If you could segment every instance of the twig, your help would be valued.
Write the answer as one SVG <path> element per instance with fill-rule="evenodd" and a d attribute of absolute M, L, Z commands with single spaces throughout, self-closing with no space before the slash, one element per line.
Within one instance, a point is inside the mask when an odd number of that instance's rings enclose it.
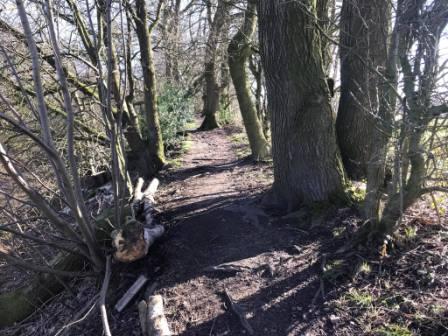
<path fill-rule="evenodd" d="M 253 329 L 247 320 L 245 316 L 244 312 L 240 306 L 236 303 L 234 301 L 229 294 L 225 288 L 223 294 L 229 309 L 239 318 L 240 323 L 247 332 L 250 335 L 254 335 L 254 331 Z"/>
<path fill-rule="evenodd" d="M 97 294 L 91 298 L 83 308 L 76 313 L 72 321 L 62 327 L 55 335 L 56 336 L 63 335 L 67 332 L 70 327 L 84 320 L 90 313 L 94 308 L 96 305 L 98 301 L 98 294 Z M 87 310 L 86 314 L 85 315 L 81 317 L 81 315 Z"/>
<path fill-rule="evenodd" d="M 108 320 L 105 301 L 111 275 L 111 269 L 110 271 L 111 263 L 111 257 L 107 255 L 105 274 L 100 294 L 100 306 L 101 316 L 104 332 L 106 336 L 112 336 Z"/>

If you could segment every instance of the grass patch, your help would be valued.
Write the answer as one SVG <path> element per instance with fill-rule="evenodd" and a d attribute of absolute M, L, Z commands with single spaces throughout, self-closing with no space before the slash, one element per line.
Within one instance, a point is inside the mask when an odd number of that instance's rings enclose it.
<path fill-rule="evenodd" d="M 186 136 L 180 144 L 180 148 L 173 157 L 169 160 L 168 161 L 171 166 L 175 168 L 180 168 L 182 165 L 181 159 L 184 154 L 188 153 L 191 148 L 193 144 L 193 141 L 188 137 L 190 136 Z"/>
<path fill-rule="evenodd" d="M 407 328 L 407 327 L 396 324 L 390 324 L 386 326 L 375 330 L 375 335 L 382 336 L 412 336 L 415 334 Z"/>
<path fill-rule="evenodd" d="M 344 260 L 340 259 L 335 259 L 337 260 L 332 260 L 327 263 L 324 267 L 323 274 L 323 279 L 324 279 L 328 281 L 333 282 L 341 278 L 346 275 L 346 265 Z"/>
<path fill-rule="evenodd" d="M 373 297 L 370 293 L 364 292 L 361 291 L 356 289 L 352 289 L 349 293 L 346 294 L 346 299 L 352 303 L 358 306 L 366 308 L 372 306 L 373 301 Z"/>

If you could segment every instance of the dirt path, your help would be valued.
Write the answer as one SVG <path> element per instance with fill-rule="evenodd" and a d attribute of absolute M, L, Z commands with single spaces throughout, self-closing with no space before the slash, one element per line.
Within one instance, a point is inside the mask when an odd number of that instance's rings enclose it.
<path fill-rule="evenodd" d="M 112 308 L 140 274 L 146 274 L 150 281 L 148 288 L 156 284 L 155 293 L 163 295 L 168 320 L 174 335 L 190 336 L 279 335 L 323 336 L 386 335 L 382 330 L 396 330 L 397 322 L 403 319 L 414 328 L 428 331 L 421 336 L 441 335 L 446 332 L 443 316 L 432 308 L 446 306 L 446 285 L 448 276 L 442 262 L 446 251 L 447 233 L 434 234 L 442 227 L 423 221 L 419 225 L 423 238 L 402 246 L 403 250 L 379 260 L 375 251 L 350 252 L 345 256 L 334 253 L 349 240 L 354 227 L 363 222 L 352 209 L 335 209 L 323 218 L 318 209 L 277 217 L 265 212 L 259 205 L 261 197 L 271 184 L 272 170 L 269 164 L 256 165 L 235 155 L 245 145 L 233 141 L 235 130 L 222 129 L 191 134 L 191 150 L 181 158 L 180 168 L 173 168 L 161 175 L 162 186 L 156 200 L 161 211 L 157 218 L 167 226 L 167 234 L 151 248 L 148 257 L 131 264 L 113 264 L 113 277 L 107 299 L 109 319 L 114 336 L 141 335 L 136 305 L 147 293 L 142 290 L 121 314 Z M 98 291 L 98 284 L 92 277 L 69 283 L 76 293 L 65 291 L 25 322 L 0 334 L 52 336 L 66 325 L 71 325 L 65 335 L 97 336 L 103 334 L 99 313 L 92 305 Z M 239 319 L 229 309 L 223 293 L 231 295 L 254 332 L 244 329 Z M 415 307 L 419 307 L 418 317 L 434 314 L 435 325 L 425 320 L 417 321 L 412 318 Z M 412 212 L 413 226 L 422 218 L 428 218 L 428 211 Z M 432 268 L 437 280 L 428 281 L 430 272 L 422 274 L 422 270 Z M 77 314 L 91 307 L 84 317 Z M 358 272 L 360 264 L 364 266 L 363 274 Z"/>
<path fill-rule="evenodd" d="M 309 323 L 314 320 L 309 314 L 310 305 L 319 286 L 317 275 L 320 243 L 309 239 L 306 233 L 286 224 L 279 225 L 259 207 L 260 195 L 271 184 L 271 169 L 269 165 L 255 165 L 246 160 L 238 160 L 234 150 L 235 145 L 230 139 L 229 130 L 219 130 L 191 134 L 192 145 L 190 150 L 181 160 L 181 168 L 168 173 L 165 177 L 159 199 L 159 205 L 165 221 L 171 227 L 165 239 L 153 253 L 155 263 L 152 267 L 161 266 L 160 276 L 156 278 L 161 287 L 156 291 L 164 296 L 167 309 L 167 316 L 175 335 L 247 335 L 238 318 L 225 308 L 223 292 L 227 291 L 236 302 L 241 305 L 256 335 L 300 335 L 313 330 L 323 330 L 321 323 Z M 230 262 L 232 270 L 209 271 L 211 267 Z"/>
<path fill-rule="evenodd" d="M 298 228 L 298 218 L 274 218 L 259 206 L 261 197 L 272 182 L 272 167 L 268 164 L 255 164 L 236 155 L 244 144 L 233 141 L 238 130 L 221 129 L 191 134 L 191 148 L 180 160 L 180 168 L 172 168 L 161 175 L 161 187 L 156 196 L 160 213 L 157 219 L 166 225 L 167 231 L 163 238 L 150 248 L 148 257 L 131 264 L 114 264 L 112 284 L 108 294 L 109 320 L 114 335 L 141 335 L 136 303 L 146 295 L 144 290 L 119 314 L 112 307 L 139 275 L 146 274 L 150 281 L 148 288 L 157 283 L 155 293 L 163 296 L 168 320 L 174 335 L 234 336 L 251 334 L 230 310 L 224 295 L 225 291 L 240 308 L 253 330 L 253 335 L 332 335 L 333 328 L 322 309 L 322 301 L 319 293 L 322 259 L 334 239 L 327 233 L 304 231 Z M 20 327 L 23 335 L 52 335 L 88 304 L 98 290 L 94 280 L 87 279 L 75 285 L 78 292 L 74 305 L 71 293 L 65 292 L 34 317 L 33 321 Z M 66 335 L 101 335 L 102 331 L 99 312 L 90 314 L 82 323 L 72 325 Z M 13 327 L 8 335 L 16 334 Z"/>
<path fill-rule="evenodd" d="M 179 219 L 176 215 L 185 218 L 198 212 L 206 211 L 232 201 L 236 198 L 253 194 L 262 191 L 271 183 L 271 171 L 268 165 L 252 165 L 246 160 L 237 158 L 234 149 L 236 145 L 231 140 L 228 134 L 231 130 L 219 129 L 209 132 L 199 132 L 190 134 L 191 148 L 179 161 L 180 169 L 174 170 L 168 173 L 165 180 L 165 186 L 162 190 L 159 203 L 163 213 L 170 215 L 171 225 L 173 220 Z M 250 173 L 250 179 L 247 178 Z"/>

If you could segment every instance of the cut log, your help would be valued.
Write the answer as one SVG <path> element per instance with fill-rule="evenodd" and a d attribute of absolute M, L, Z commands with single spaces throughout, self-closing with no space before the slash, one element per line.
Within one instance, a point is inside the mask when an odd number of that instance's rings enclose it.
<path fill-rule="evenodd" d="M 143 336 L 147 336 L 147 305 L 146 301 L 142 300 L 138 305 L 139 318 L 141 327 L 142 333 Z"/>
<path fill-rule="evenodd" d="M 154 195 L 157 190 L 160 181 L 156 178 L 151 181 L 146 189 L 142 191 L 144 180 L 139 178 L 134 189 L 134 195 L 132 204 L 132 208 L 134 213 L 119 230 L 114 230 L 111 234 L 112 240 L 112 244 L 115 249 L 114 258 L 119 261 L 128 263 L 142 258 L 147 255 L 149 247 L 159 238 L 162 236 L 165 230 L 163 226 L 155 224 L 153 215 L 154 205 Z"/>
<path fill-rule="evenodd" d="M 168 336 L 172 335 L 172 334 L 169 328 L 167 320 L 164 313 L 163 300 L 162 295 L 155 295 L 149 297 L 147 301 L 147 314 L 146 327 L 148 336 Z"/>

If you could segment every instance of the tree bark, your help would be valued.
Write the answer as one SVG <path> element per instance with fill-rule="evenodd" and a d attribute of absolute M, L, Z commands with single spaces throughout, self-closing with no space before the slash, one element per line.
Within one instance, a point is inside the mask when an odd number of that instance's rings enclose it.
<path fill-rule="evenodd" d="M 118 67 L 117 55 L 114 41 L 110 41 L 110 46 L 106 33 L 107 28 L 106 19 L 106 4 L 105 0 L 99 0 L 97 16 L 98 30 L 96 42 L 98 45 L 94 43 L 89 35 L 89 28 L 83 18 L 75 1 L 71 0 L 65 0 L 73 12 L 75 25 L 91 62 L 94 66 L 98 67 L 101 58 L 100 51 L 102 43 L 111 49 L 110 57 L 112 72 L 112 76 L 111 87 L 116 108 L 113 108 L 114 117 L 118 121 L 119 110 L 123 110 L 122 126 L 126 127 L 124 134 L 130 149 L 128 156 L 129 165 L 131 169 L 135 169 L 140 175 L 145 176 L 150 175 L 149 166 L 147 163 L 150 159 L 149 146 L 149 141 L 142 136 L 142 132 L 138 117 L 133 106 L 128 100 L 123 101 L 120 86 L 120 75 Z M 106 90 L 104 81 L 100 80 L 98 83 L 98 95 L 92 89 L 90 94 L 97 97 L 101 102 L 105 102 L 105 97 L 101 97 Z M 132 67 L 126 70 L 131 71 Z"/>
<path fill-rule="evenodd" d="M 163 21 L 161 29 L 162 37 L 164 41 L 165 67 L 165 75 L 167 80 L 173 84 L 177 84 L 180 82 L 181 76 L 179 68 L 179 59 L 180 55 L 179 40 L 179 28 L 181 0 L 174 0 L 165 8 L 163 16 Z"/>
<path fill-rule="evenodd" d="M 383 80 L 372 69 L 384 71 L 387 58 L 387 44 L 389 24 L 389 2 L 385 0 L 344 0 L 341 12 L 340 48 L 341 70 L 341 94 L 336 125 L 338 140 L 344 165 L 349 177 L 358 180 L 367 177 L 367 167 L 369 163 L 371 151 L 376 144 L 372 140 L 376 131 L 375 126 L 378 113 L 379 97 L 378 87 Z"/>
<path fill-rule="evenodd" d="M 220 127 L 216 115 L 219 107 L 220 95 L 221 89 L 217 81 L 216 75 L 217 69 L 216 69 L 219 41 L 218 37 L 228 15 L 229 5 L 227 0 L 218 0 L 216 12 L 212 21 L 206 47 L 206 51 L 204 71 L 204 82 L 203 107 L 202 115 L 205 117 L 199 129 L 202 130 L 209 130 Z"/>
<path fill-rule="evenodd" d="M 155 71 L 153 61 L 153 55 L 151 39 L 151 31 L 155 25 L 156 21 L 149 28 L 147 24 L 148 20 L 145 0 L 136 0 L 136 19 L 135 19 L 137 35 L 140 47 L 141 59 L 141 64 L 143 72 L 144 88 L 144 99 L 146 123 L 148 135 L 150 160 L 147 164 L 150 168 L 150 173 L 154 174 L 164 166 L 165 162 L 165 156 L 159 120 L 159 114 L 157 106 L 157 93 Z M 160 7 L 163 2 L 159 2 L 158 15 L 160 14 Z"/>
<path fill-rule="evenodd" d="M 230 43 L 228 48 L 229 60 L 229 66 L 230 72 L 235 89 L 241 113 L 251 149 L 253 159 L 260 161 L 270 158 L 270 146 L 264 135 L 261 123 L 258 116 L 253 102 L 250 93 L 246 67 L 248 58 L 252 52 L 250 42 L 255 30 L 256 24 L 256 0 L 249 0 L 245 14 L 245 19 L 242 27 L 235 35 Z"/>
<path fill-rule="evenodd" d="M 344 173 L 336 141 L 335 128 L 335 118 L 330 103 L 329 91 L 324 74 L 320 38 L 316 25 L 316 1 L 306 0 L 290 2 L 275 1 L 258 1 L 259 25 L 261 54 L 266 74 L 268 105 L 271 112 L 274 171 L 274 183 L 273 190 L 278 202 L 290 210 L 305 202 L 329 201 L 339 198 L 344 198 Z"/>

